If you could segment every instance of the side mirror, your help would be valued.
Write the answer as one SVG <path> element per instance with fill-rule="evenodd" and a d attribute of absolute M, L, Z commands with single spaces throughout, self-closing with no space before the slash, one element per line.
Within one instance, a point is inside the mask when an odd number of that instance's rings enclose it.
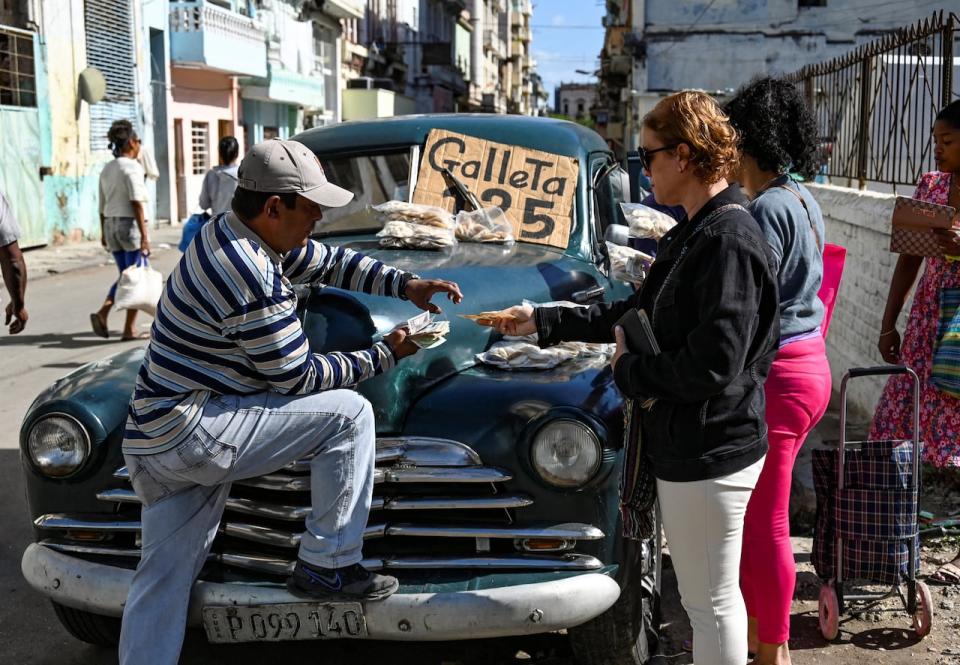
<path fill-rule="evenodd" d="M 629 227 L 622 224 L 610 224 L 606 229 L 604 233 L 604 240 L 613 244 L 626 247 L 629 246 Z"/>

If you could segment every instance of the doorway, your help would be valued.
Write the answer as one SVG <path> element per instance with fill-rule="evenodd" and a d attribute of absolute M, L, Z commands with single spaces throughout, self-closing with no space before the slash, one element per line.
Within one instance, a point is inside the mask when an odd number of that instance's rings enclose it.
<path fill-rule="evenodd" d="M 183 120 L 178 118 L 174 120 L 174 145 L 175 171 L 177 194 L 177 198 L 178 220 L 184 220 L 187 216 L 187 183 L 184 165 L 183 142 Z"/>
<path fill-rule="evenodd" d="M 156 219 L 171 219 L 170 201 L 169 140 L 167 118 L 167 66 L 165 53 L 166 31 L 150 28 L 151 88 L 154 123 L 154 153 L 158 165 L 159 177 L 156 187 Z"/>

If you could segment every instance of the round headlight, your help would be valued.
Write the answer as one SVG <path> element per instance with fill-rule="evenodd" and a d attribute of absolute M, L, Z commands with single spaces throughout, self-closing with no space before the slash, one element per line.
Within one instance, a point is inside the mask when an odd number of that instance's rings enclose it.
<path fill-rule="evenodd" d="M 532 465 L 544 481 L 557 487 L 572 488 L 582 486 L 594 477 L 601 463 L 601 445 L 595 433 L 586 425 L 578 421 L 564 419 L 551 422 L 539 430 L 533 442 L 531 451 Z"/>
<path fill-rule="evenodd" d="M 90 452 L 90 441 L 87 433 L 80 423 L 72 417 L 64 415 L 53 415 L 38 420 L 31 428 L 28 435 L 28 450 L 31 461 L 43 475 L 58 478 L 68 476 L 80 468 Z"/>

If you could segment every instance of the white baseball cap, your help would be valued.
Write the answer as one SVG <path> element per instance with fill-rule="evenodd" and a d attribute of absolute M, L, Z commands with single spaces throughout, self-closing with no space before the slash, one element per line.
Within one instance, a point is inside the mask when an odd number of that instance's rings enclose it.
<path fill-rule="evenodd" d="M 255 145 L 244 157 L 238 169 L 238 185 L 246 190 L 274 193 L 296 193 L 320 205 L 333 208 L 345 206 L 353 199 L 353 193 L 328 181 L 317 156 L 299 141 L 273 139 Z"/>

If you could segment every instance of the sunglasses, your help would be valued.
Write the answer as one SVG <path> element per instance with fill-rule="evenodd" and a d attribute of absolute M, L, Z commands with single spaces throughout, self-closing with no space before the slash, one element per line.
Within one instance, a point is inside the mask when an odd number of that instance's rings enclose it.
<path fill-rule="evenodd" d="M 652 155 L 659 152 L 675 148 L 680 144 L 676 143 L 650 150 L 643 148 L 642 146 L 638 148 L 639 159 L 644 169 L 649 170 L 651 167 L 652 159 Z"/>

